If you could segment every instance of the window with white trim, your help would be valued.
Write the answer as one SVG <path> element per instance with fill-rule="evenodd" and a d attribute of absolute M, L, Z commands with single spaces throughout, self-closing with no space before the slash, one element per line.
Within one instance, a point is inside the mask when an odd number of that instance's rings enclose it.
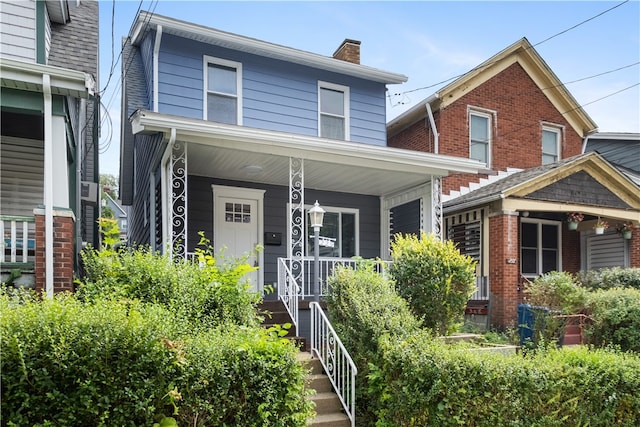
<path fill-rule="evenodd" d="M 469 128 L 470 142 L 469 155 L 470 159 L 478 160 L 490 167 L 491 149 L 491 115 L 471 110 L 469 120 Z"/>
<path fill-rule="evenodd" d="M 319 104 L 318 108 L 319 116 L 319 124 L 318 135 L 321 137 L 340 140 L 349 140 L 350 136 L 349 129 L 349 123 L 350 119 L 349 112 L 349 87 L 325 82 L 318 81 L 318 98 Z"/>
<path fill-rule="evenodd" d="M 561 271 L 560 253 L 561 223 L 554 221 L 550 221 L 530 219 L 521 219 L 521 272 L 523 276 L 530 278 L 534 278 L 551 271 Z"/>
<path fill-rule="evenodd" d="M 242 68 L 242 63 L 204 56 L 204 104 L 203 108 L 205 120 L 231 124 L 242 125 L 242 98 L 241 94 Z"/>
<path fill-rule="evenodd" d="M 560 142 L 561 140 L 560 135 L 560 130 L 556 128 L 547 127 L 543 127 L 542 132 L 542 165 L 554 163 L 560 160 Z"/>
<path fill-rule="evenodd" d="M 359 209 L 337 208 L 322 206 L 325 211 L 322 226 L 319 233 L 320 239 L 319 256 L 324 257 L 335 257 L 350 258 L 359 254 Z M 305 216 L 307 235 L 306 256 L 314 256 L 314 231 L 309 222 L 307 213 L 311 205 L 305 206 Z"/>

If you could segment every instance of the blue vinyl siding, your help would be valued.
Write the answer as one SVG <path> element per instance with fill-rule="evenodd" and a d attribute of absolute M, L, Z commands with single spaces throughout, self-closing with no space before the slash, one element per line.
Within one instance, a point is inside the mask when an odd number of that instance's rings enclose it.
<path fill-rule="evenodd" d="M 350 87 L 350 101 L 351 141 L 386 146 L 386 125 L 385 84 L 378 83 L 304 66 L 271 59 L 184 39 L 169 34 L 163 35 L 159 59 L 159 112 L 197 119 L 203 119 L 203 56 L 209 56 L 242 63 L 242 79 L 243 125 L 247 127 L 294 133 L 309 136 L 318 136 L 318 80 Z"/>
<path fill-rule="evenodd" d="M 143 65 L 143 69 L 145 78 L 148 83 L 147 88 L 147 101 L 148 103 L 147 108 L 152 111 L 153 107 L 153 43 L 155 35 L 155 32 L 147 34 L 147 35 L 142 42 L 140 48 L 141 57 Z"/>
<path fill-rule="evenodd" d="M 189 176 L 188 181 L 189 192 L 188 197 L 188 251 L 192 251 L 199 239 L 198 232 L 203 231 L 206 237 L 213 241 L 213 193 L 211 188 L 212 184 L 261 189 L 265 190 L 264 201 L 264 232 L 282 232 L 282 245 L 265 245 L 263 250 L 264 256 L 264 282 L 266 286 L 277 282 L 277 258 L 287 256 L 287 218 L 288 188 L 280 186 L 267 185 L 255 183 L 230 181 L 197 176 Z M 321 200 L 323 205 L 327 206 L 359 209 L 359 218 L 360 256 L 364 258 L 374 258 L 380 256 L 380 221 L 379 217 L 380 205 L 378 197 L 343 193 L 336 193 L 307 190 L 305 196 L 307 203 L 312 204 L 316 199 Z"/>

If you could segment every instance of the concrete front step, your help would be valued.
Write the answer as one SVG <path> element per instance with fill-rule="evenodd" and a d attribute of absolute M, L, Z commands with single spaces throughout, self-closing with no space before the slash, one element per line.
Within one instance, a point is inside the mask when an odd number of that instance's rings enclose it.
<path fill-rule="evenodd" d="M 316 417 L 308 422 L 308 426 L 335 427 L 350 427 L 351 423 L 348 417 L 343 411 L 342 405 L 337 394 L 334 393 L 329 377 L 323 373 L 322 363 L 316 358 L 312 358 L 310 352 L 300 352 L 297 359 L 310 371 L 307 377 L 307 388 L 314 390 L 315 394 L 309 397 L 311 401 L 315 404 Z"/>

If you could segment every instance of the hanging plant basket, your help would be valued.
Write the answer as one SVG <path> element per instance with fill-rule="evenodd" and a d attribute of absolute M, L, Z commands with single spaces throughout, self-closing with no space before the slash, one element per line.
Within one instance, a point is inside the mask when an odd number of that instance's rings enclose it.
<path fill-rule="evenodd" d="M 624 239 L 628 240 L 632 238 L 632 231 L 623 231 L 622 234 L 623 239 Z"/>
<path fill-rule="evenodd" d="M 568 229 L 571 230 L 577 230 L 578 226 L 578 222 L 572 221 L 570 221 L 566 224 L 568 224 Z"/>
<path fill-rule="evenodd" d="M 602 235 L 604 232 L 605 228 L 603 227 L 596 227 L 595 229 L 594 227 L 595 233 L 595 234 L 600 235 Z"/>

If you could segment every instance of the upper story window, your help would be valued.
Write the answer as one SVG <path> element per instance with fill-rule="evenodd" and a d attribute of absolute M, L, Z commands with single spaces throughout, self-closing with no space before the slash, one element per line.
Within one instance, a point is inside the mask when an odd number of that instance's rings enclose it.
<path fill-rule="evenodd" d="M 204 59 L 204 119 L 206 120 L 230 124 L 242 125 L 242 100 L 241 93 L 242 65 L 236 62 L 205 56 Z"/>
<path fill-rule="evenodd" d="M 560 148 L 561 134 L 559 129 L 555 128 L 547 127 L 543 127 L 542 134 L 542 163 L 543 165 L 552 163 L 557 162 L 560 158 Z"/>
<path fill-rule="evenodd" d="M 470 113 L 469 123 L 470 129 L 469 128 L 470 142 L 469 155 L 470 159 L 481 161 L 490 167 L 491 149 L 491 115 L 474 111 Z"/>
<path fill-rule="evenodd" d="M 318 94 L 319 104 L 319 137 L 341 140 L 349 140 L 350 136 L 349 131 L 349 87 L 323 82 L 319 82 L 318 86 L 319 96 Z"/>

